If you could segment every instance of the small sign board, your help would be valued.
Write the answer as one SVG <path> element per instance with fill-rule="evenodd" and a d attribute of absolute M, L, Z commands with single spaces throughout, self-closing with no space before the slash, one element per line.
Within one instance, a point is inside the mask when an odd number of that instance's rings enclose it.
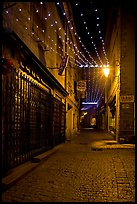
<path fill-rule="evenodd" d="M 80 91 L 86 91 L 86 81 L 85 80 L 81 80 L 77 82 L 77 90 Z"/>
<path fill-rule="evenodd" d="M 125 102 L 123 103 L 128 102 L 134 102 L 134 95 L 123 95 L 125 96 L 120 96 L 120 102 Z"/>
<path fill-rule="evenodd" d="M 59 68 L 58 72 L 58 76 L 59 74 L 61 77 L 62 73 L 67 65 L 68 61 L 68 55 L 66 53 L 65 55 L 62 59 L 62 61 Z"/>

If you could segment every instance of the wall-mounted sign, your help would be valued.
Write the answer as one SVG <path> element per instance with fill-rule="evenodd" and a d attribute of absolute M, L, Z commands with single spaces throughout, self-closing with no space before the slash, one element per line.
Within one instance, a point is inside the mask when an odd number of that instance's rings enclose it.
<path fill-rule="evenodd" d="M 62 75 L 62 73 L 67 65 L 68 61 L 68 55 L 66 54 L 62 59 L 62 61 L 59 68 L 58 74 L 61 75 Z"/>
<path fill-rule="evenodd" d="M 80 80 L 82 81 L 78 81 L 77 84 L 77 90 L 80 91 L 86 91 L 86 81 L 84 80 Z"/>
<path fill-rule="evenodd" d="M 120 96 L 120 102 L 124 102 L 122 103 L 129 102 L 134 102 L 134 95 L 123 95 L 125 96 Z"/>

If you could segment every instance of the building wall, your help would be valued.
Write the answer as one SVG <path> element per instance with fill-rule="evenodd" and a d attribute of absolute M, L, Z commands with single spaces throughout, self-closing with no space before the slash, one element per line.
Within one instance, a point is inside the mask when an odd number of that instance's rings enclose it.
<path fill-rule="evenodd" d="M 117 12 L 115 15 L 115 21 L 112 32 L 110 40 L 110 46 L 108 50 L 109 55 L 110 67 L 110 75 L 107 84 L 106 96 L 106 101 L 108 108 L 107 107 L 108 127 L 108 132 L 111 132 L 111 127 L 113 126 L 116 136 L 116 140 L 120 142 L 123 141 L 129 141 L 134 135 L 134 106 L 135 84 L 135 31 L 134 29 L 135 25 L 135 21 L 133 9 L 127 6 L 123 6 L 117 10 Z M 111 110 L 115 104 L 116 108 L 113 116 Z M 113 125 L 111 124 L 113 119 Z M 133 32 L 129 32 L 129 30 L 132 31 Z"/>
<path fill-rule="evenodd" d="M 27 161 L 32 157 L 57 145 L 63 142 L 67 139 L 76 136 L 78 132 L 79 108 L 79 98 L 77 97 L 77 93 L 74 89 L 74 82 L 78 81 L 80 76 L 78 69 L 75 63 L 75 56 L 74 47 L 78 46 L 75 35 L 67 21 L 63 16 L 62 9 L 56 6 L 56 2 L 45 2 L 44 4 L 40 4 L 40 2 L 18 2 L 14 3 L 8 2 L 4 2 L 3 21 L 3 27 L 5 31 L 5 36 L 3 37 L 2 54 L 2 58 L 9 59 L 13 62 L 13 66 L 11 72 L 7 74 L 3 72 L 2 80 L 3 86 L 3 92 L 2 127 L 2 158 L 4 175 L 9 170 Z M 69 60 L 61 75 L 58 74 L 63 58 L 67 53 L 69 56 Z M 62 5 L 64 9 L 68 9 L 67 12 L 71 13 L 69 5 L 64 2 Z"/>
<path fill-rule="evenodd" d="M 68 3 L 63 2 L 62 6 L 62 10 L 55 2 L 45 2 L 44 4 L 40 4 L 40 2 L 27 2 L 23 3 L 21 2 L 17 2 L 9 8 L 4 10 L 3 21 L 4 28 L 10 29 L 14 31 L 35 55 L 51 73 L 59 82 L 63 87 L 69 94 L 68 97 L 64 97 L 59 91 L 55 89 L 51 89 L 51 93 L 65 104 L 66 104 L 66 112 L 67 110 L 67 105 L 69 102 L 72 107 L 71 112 L 72 117 L 66 114 L 66 135 L 77 133 L 78 129 L 76 120 L 77 120 L 79 112 L 79 100 L 76 100 L 75 96 L 76 94 L 74 90 L 74 81 L 78 80 L 80 76 L 78 73 L 78 69 L 75 64 L 75 60 L 74 45 L 78 46 L 73 29 L 72 31 L 70 25 L 63 16 L 63 10 L 67 12 L 72 18 L 71 10 Z M 60 76 L 58 73 L 62 59 L 65 54 L 69 54 L 69 61 L 66 68 Z M 8 7 L 12 3 L 8 2 L 4 2 L 4 8 Z M 2 57 L 8 57 L 9 53 L 4 52 Z M 71 125 L 68 124 L 71 123 Z"/>
<path fill-rule="evenodd" d="M 134 110 L 135 82 L 135 21 L 134 10 L 130 8 L 132 7 L 125 6 L 122 10 L 121 17 L 121 65 L 120 86 L 120 111 L 119 132 L 119 139 L 122 140 L 129 140 L 134 136 L 135 136 L 134 128 L 134 123 L 135 117 L 134 119 L 135 113 L 134 115 L 135 109 Z"/>

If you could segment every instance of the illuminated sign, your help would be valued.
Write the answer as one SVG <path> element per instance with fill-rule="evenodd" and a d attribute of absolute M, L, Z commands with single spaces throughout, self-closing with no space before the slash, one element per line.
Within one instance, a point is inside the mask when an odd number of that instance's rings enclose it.
<path fill-rule="evenodd" d="M 86 81 L 84 80 L 80 80 L 82 81 L 78 81 L 77 84 L 77 90 L 80 91 L 86 91 Z"/>
<path fill-rule="evenodd" d="M 123 96 L 120 96 L 120 102 L 125 102 L 123 103 L 128 102 L 134 102 L 134 95 L 127 95 Z"/>

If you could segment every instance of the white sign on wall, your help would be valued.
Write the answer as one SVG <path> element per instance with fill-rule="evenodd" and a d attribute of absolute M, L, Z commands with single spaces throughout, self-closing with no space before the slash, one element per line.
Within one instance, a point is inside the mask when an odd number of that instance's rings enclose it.
<path fill-rule="evenodd" d="M 123 103 L 128 102 L 134 102 L 134 95 L 123 95 L 125 96 L 120 96 L 120 102 L 125 102 Z"/>
<path fill-rule="evenodd" d="M 84 80 L 80 80 L 82 81 L 78 81 L 77 84 L 77 90 L 80 91 L 86 91 L 86 81 Z"/>

